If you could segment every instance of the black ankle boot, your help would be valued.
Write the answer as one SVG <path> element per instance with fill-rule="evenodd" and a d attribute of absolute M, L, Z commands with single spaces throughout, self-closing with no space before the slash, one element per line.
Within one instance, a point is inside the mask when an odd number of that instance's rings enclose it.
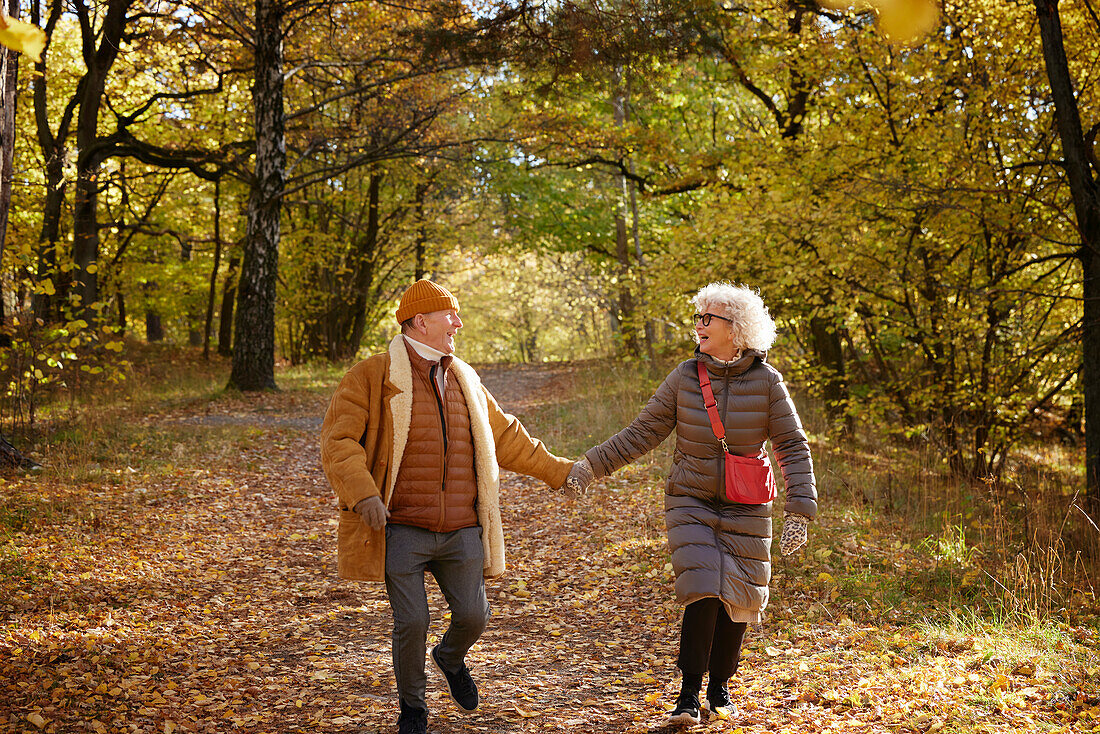
<path fill-rule="evenodd" d="M 708 682 L 706 697 L 706 707 L 711 714 L 720 715 L 723 710 L 727 716 L 736 716 L 736 708 L 732 702 L 725 682 L 716 683 L 714 682 Z"/>
<path fill-rule="evenodd" d="M 403 701 L 399 703 L 401 712 L 398 722 L 398 728 L 399 734 L 427 734 L 427 711 L 423 709 L 416 709 L 409 707 Z"/>
<path fill-rule="evenodd" d="M 683 684 L 676 705 L 671 714 L 667 723 L 677 725 L 699 724 L 700 719 L 700 710 L 699 689 Z"/>

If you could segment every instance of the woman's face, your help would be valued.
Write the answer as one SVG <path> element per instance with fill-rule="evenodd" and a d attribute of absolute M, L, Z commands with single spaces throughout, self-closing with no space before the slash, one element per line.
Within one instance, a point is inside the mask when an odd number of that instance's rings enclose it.
<path fill-rule="evenodd" d="M 719 317 L 716 309 L 699 310 L 702 315 L 712 313 L 709 325 L 704 325 L 704 319 L 697 320 L 695 324 L 695 334 L 702 352 L 722 361 L 731 361 L 736 355 L 737 351 L 734 345 L 729 321 Z"/>

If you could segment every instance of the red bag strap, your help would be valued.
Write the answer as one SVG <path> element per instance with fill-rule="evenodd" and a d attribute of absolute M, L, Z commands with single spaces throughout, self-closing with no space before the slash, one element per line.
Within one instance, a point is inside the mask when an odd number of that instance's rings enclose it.
<path fill-rule="evenodd" d="M 704 401 L 704 406 L 707 410 L 713 433 L 720 442 L 725 452 L 729 453 L 725 438 L 725 430 L 717 410 L 717 404 L 711 386 L 711 382 L 706 369 L 702 362 L 697 359 L 697 366 L 699 377 L 700 385 Z"/>

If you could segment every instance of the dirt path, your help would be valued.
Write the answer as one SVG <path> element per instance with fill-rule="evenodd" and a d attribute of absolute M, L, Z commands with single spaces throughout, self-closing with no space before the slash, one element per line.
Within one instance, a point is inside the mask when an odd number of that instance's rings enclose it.
<path fill-rule="evenodd" d="M 318 464 L 317 430 L 325 399 L 313 395 L 282 394 L 220 400 L 202 410 L 155 416 L 148 420 L 198 431 L 236 431 L 234 443 L 220 453 L 184 457 L 165 477 L 122 473 L 117 482 L 83 488 L 102 520 L 59 526 L 25 539 L 27 563 L 49 563 L 51 570 L 0 599 L 0 732 L 395 732 L 396 702 L 389 652 L 390 613 L 382 585 L 343 582 L 334 576 L 336 519 L 331 492 Z M 482 691 L 482 706 L 473 716 L 463 716 L 445 695 L 441 678 L 429 667 L 430 732 L 658 732 L 678 687 L 675 660 L 680 609 L 673 600 L 663 536 L 660 469 L 630 467 L 600 486 L 589 501 L 572 504 L 532 479 L 505 473 L 501 489 L 509 572 L 487 584 L 493 619 L 468 661 Z M 968 647 L 942 650 L 886 611 L 869 623 L 844 614 L 829 587 L 815 584 L 807 563 L 778 567 L 768 623 L 751 634 L 733 694 L 743 711 L 735 722 L 711 721 L 701 731 L 935 731 L 956 722 L 981 731 L 1057 730 L 1056 701 L 1028 671 L 1003 674 Z M 566 376 L 560 369 L 489 370 L 484 379 L 505 406 L 518 412 L 555 393 Z M 444 603 L 433 583 L 430 645 L 445 630 Z"/>

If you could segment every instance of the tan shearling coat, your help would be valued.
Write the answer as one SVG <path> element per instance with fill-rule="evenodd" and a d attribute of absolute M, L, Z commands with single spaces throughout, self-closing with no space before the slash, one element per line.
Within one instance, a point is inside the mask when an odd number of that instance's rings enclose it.
<path fill-rule="evenodd" d="M 412 405 L 412 370 L 402 335 L 396 336 L 386 352 L 364 359 L 349 370 L 332 396 L 321 430 L 321 456 L 323 469 L 338 498 L 340 515 L 338 533 L 338 576 L 353 580 L 385 581 L 385 531 L 370 529 L 352 508 L 366 497 L 378 496 L 389 506 L 409 433 Z M 464 393 L 470 414 L 477 479 L 477 513 L 483 541 L 486 577 L 500 576 L 505 570 L 504 540 L 499 503 L 499 467 L 533 476 L 556 488 L 563 486 L 573 462 L 552 455 L 541 442 L 531 437 L 517 418 L 504 412 L 469 365 L 455 357 L 450 369 Z"/>

